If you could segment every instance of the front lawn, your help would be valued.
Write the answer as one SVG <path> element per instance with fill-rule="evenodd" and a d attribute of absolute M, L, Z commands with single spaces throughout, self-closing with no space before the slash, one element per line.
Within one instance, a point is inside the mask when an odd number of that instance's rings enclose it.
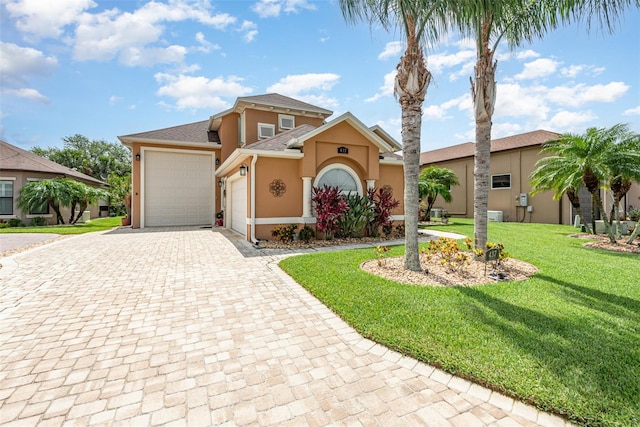
<path fill-rule="evenodd" d="M 376 257 L 371 249 L 319 253 L 288 258 L 279 263 L 284 270 L 366 337 L 408 355 L 530 403 L 541 409 L 563 415 L 575 423 L 592 426 L 625 426 L 640 425 L 640 257 L 636 254 L 624 254 L 584 248 L 582 240 L 566 237 L 577 230 L 570 226 L 512 223 L 489 223 L 489 241 L 504 243 L 508 255 L 536 265 L 540 272 L 525 282 L 509 282 L 471 287 L 423 287 L 398 284 L 361 271 L 358 266 L 363 261 Z M 456 220 L 455 224 L 433 228 L 473 236 L 472 220 Z M 391 249 L 387 256 L 402 255 L 402 246 Z"/>
<path fill-rule="evenodd" d="M 22 227 L 0 228 L 0 233 L 51 233 L 63 235 L 81 234 L 91 232 L 108 230 L 121 225 L 121 217 L 110 217 L 106 218 L 102 218 L 94 219 L 87 223 L 82 224 L 70 225 L 45 226 L 35 227 Z"/>

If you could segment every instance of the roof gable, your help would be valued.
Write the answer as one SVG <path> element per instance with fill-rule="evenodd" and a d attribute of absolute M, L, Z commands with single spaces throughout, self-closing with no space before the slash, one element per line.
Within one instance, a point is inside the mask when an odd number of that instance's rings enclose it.
<path fill-rule="evenodd" d="M 397 147 L 393 147 L 377 134 L 365 125 L 351 113 L 347 112 L 333 120 L 317 128 L 312 131 L 297 138 L 292 139 L 288 142 L 287 147 L 292 148 L 303 147 L 305 142 L 313 138 L 323 132 L 341 123 L 346 122 L 371 142 L 378 147 L 380 152 L 383 153 L 397 151 Z"/>
<path fill-rule="evenodd" d="M 54 162 L 29 151 L 27 151 L 0 140 L 0 169 L 4 171 L 9 170 L 45 173 L 71 177 L 87 182 L 104 185 L 104 182 Z"/>
<path fill-rule="evenodd" d="M 138 133 L 121 136 L 117 137 L 123 142 L 127 142 L 143 140 L 152 141 L 174 142 L 181 143 L 198 143 L 207 144 L 212 143 L 216 144 L 221 142 L 216 131 L 209 131 L 208 126 L 209 121 L 205 120 L 197 122 L 160 129 Z"/>

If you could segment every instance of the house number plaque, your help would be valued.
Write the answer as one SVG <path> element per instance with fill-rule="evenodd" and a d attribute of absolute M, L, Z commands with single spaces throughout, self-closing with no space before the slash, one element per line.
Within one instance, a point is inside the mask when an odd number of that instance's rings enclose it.
<path fill-rule="evenodd" d="M 341 146 L 340 148 L 339 146 L 337 150 L 338 154 L 348 154 L 349 151 L 347 147 Z"/>

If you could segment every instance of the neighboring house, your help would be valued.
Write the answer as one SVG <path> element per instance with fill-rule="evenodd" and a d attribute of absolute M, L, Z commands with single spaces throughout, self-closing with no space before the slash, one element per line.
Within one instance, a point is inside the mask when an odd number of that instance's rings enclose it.
<path fill-rule="evenodd" d="M 403 162 L 394 152 L 401 150 L 401 146 L 378 126 L 368 127 L 351 114 L 346 113 L 331 121 L 325 121 L 333 112 L 277 93 L 238 98 L 232 108 L 212 116 L 209 120 L 119 137 L 120 141 L 133 150 L 133 182 L 132 227 L 191 225 L 213 225 L 217 213 L 222 213 L 224 226 L 245 235 L 248 240 L 271 239 L 271 230 L 278 224 L 315 225 L 315 217 L 311 202 L 312 188 L 324 185 L 337 186 L 346 192 L 366 193 L 367 188 L 390 187 L 401 204 L 393 213 L 396 221 L 403 221 Z"/>
<path fill-rule="evenodd" d="M 30 152 L 19 148 L 4 141 L 0 141 L 0 219 L 5 220 L 13 218 L 18 218 L 29 225 L 33 217 L 45 217 L 48 224 L 56 224 L 55 212 L 51 212 L 48 204 L 43 204 L 42 209 L 34 212 L 22 212 L 17 206 L 17 201 L 22 187 L 30 181 L 67 177 L 94 187 L 102 187 L 106 185 L 104 182 L 66 167 Z M 101 214 L 108 215 L 108 201 L 102 201 L 98 206 L 90 206 L 90 217 L 95 218 Z M 61 212 L 66 223 L 70 215 L 69 209 L 62 208 Z"/>
<path fill-rule="evenodd" d="M 543 157 L 540 153 L 543 143 L 556 139 L 561 135 L 550 131 L 538 130 L 525 133 L 492 140 L 491 146 L 489 198 L 488 202 L 489 220 L 515 221 L 557 224 L 573 224 L 576 214 L 565 195 L 561 200 L 554 200 L 550 191 L 540 193 L 534 196 L 530 196 L 531 188 L 529 177 L 535 168 L 536 162 Z M 452 215 L 472 218 L 474 211 L 474 158 L 475 144 L 471 142 L 421 153 L 420 163 L 422 168 L 433 165 L 453 170 L 458 177 L 461 185 L 451 188 L 453 201 L 446 205 L 440 198 L 435 207 L 446 209 Z M 640 185 L 634 184 L 622 206 L 622 210 L 640 206 Z M 584 214 L 590 218 L 591 204 L 591 195 L 583 188 L 579 193 Z M 608 214 L 611 204 L 603 191 L 603 198 Z"/>

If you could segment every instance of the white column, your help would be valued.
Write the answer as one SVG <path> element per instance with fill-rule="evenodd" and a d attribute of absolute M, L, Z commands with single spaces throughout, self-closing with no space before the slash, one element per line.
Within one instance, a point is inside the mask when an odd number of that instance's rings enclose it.
<path fill-rule="evenodd" d="M 366 180 L 367 188 L 367 189 L 371 189 L 375 188 L 375 184 L 376 180 L 368 179 L 370 180 Z"/>
<path fill-rule="evenodd" d="M 312 177 L 302 177 L 303 183 L 303 195 L 302 199 L 303 207 L 302 205 L 303 210 L 302 217 L 307 218 L 312 216 L 311 210 L 312 184 L 311 186 Z"/>

